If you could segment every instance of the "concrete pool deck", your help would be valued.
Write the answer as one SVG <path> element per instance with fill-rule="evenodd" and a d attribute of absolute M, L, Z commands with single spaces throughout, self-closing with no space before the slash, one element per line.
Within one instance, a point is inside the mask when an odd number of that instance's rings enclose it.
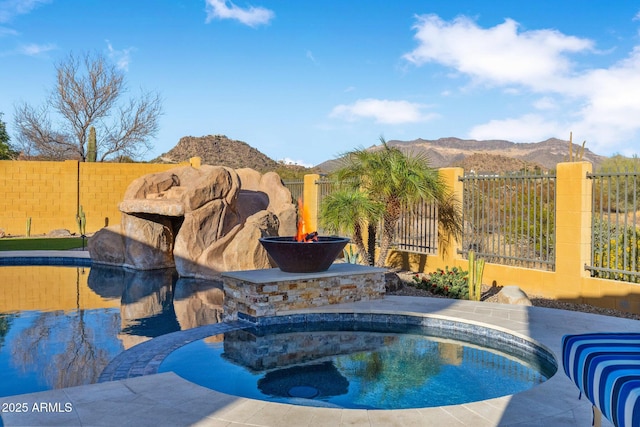
<path fill-rule="evenodd" d="M 138 426 L 416 426 L 548 426 L 590 426 L 592 422 L 591 403 L 585 398 L 578 400 L 578 390 L 563 372 L 559 361 L 563 334 L 612 331 L 640 331 L 640 321 L 552 309 L 433 298 L 388 296 L 380 300 L 336 305 L 298 312 L 402 314 L 450 318 L 460 321 L 484 325 L 529 337 L 548 348 L 555 355 L 559 365 L 559 371 L 546 382 L 522 393 L 468 404 L 429 408 L 394 410 L 362 410 L 323 408 L 289 405 L 241 398 L 220 393 L 189 382 L 172 373 L 154 374 L 83 386 L 0 398 L 0 413 L 4 426 L 38 426 L 42 425 L 91 426 L 133 425 Z M 149 345 L 149 355 L 140 350 L 135 360 L 124 358 L 114 371 L 125 375 L 155 372 L 162 358 L 155 357 L 160 348 Z M 173 334 L 198 334 L 194 329 Z M 612 426 L 604 418 L 602 426 Z M 201 327 L 216 329 L 215 325 Z"/>

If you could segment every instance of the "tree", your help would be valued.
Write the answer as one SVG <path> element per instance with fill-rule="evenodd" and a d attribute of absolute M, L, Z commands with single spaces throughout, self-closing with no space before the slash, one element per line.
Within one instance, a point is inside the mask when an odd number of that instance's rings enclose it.
<path fill-rule="evenodd" d="M 27 155 L 34 155 L 53 160 L 74 158 L 85 161 L 88 155 L 87 144 L 90 126 L 95 127 L 97 136 L 97 156 L 100 162 L 118 156 L 139 157 L 151 147 L 149 140 L 157 134 L 159 117 L 162 113 L 162 102 L 158 93 L 144 92 L 137 98 L 123 99 L 127 91 L 123 72 L 107 61 L 103 55 L 86 53 L 80 57 L 71 54 L 64 60 L 56 65 L 56 86 L 43 106 L 34 107 L 25 103 L 16 106 L 15 121 L 19 141 Z"/>
<path fill-rule="evenodd" d="M 0 160 L 9 160 L 13 159 L 17 157 L 18 153 L 12 149 L 12 147 L 9 142 L 10 138 L 6 130 L 6 124 L 1 120 L 3 113 L 0 113 Z"/>
<path fill-rule="evenodd" d="M 380 250 L 375 266 L 384 266 L 396 232 L 396 227 L 400 219 L 403 209 L 411 207 L 422 200 L 435 202 L 438 207 L 438 218 L 443 231 L 450 235 L 460 236 L 462 223 L 459 205 L 455 201 L 445 182 L 441 179 L 436 169 L 430 167 L 425 155 L 404 152 L 397 148 L 388 146 L 385 140 L 381 137 L 382 147 L 376 150 L 368 150 L 360 149 L 350 152 L 343 156 L 339 168 L 331 175 L 346 188 L 353 193 L 360 193 L 359 197 L 352 197 L 353 202 L 360 201 L 363 195 L 373 206 L 379 206 L 380 210 L 370 210 L 374 215 L 367 218 L 361 209 L 347 207 L 348 197 L 343 197 L 344 203 L 327 204 L 323 206 L 324 224 L 330 223 L 336 228 L 345 230 L 345 223 L 352 224 L 352 229 L 357 230 L 356 226 L 364 221 L 371 225 L 380 223 Z M 365 255 L 372 258 L 373 252 L 370 246 Z M 357 239 L 354 235 L 354 243 L 359 244 Z M 368 243 L 372 243 L 371 235 Z"/>
<path fill-rule="evenodd" d="M 327 231 L 338 234 L 346 233 L 352 237 L 353 242 L 361 256 L 361 262 L 370 265 L 374 265 L 376 226 L 382 217 L 384 206 L 378 202 L 370 199 L 367 194 L 359 189 L 341 188 L 325 196 L 321 205 L 320 220 L 321 224 Z M 365 247 L 365 237 L 364 230 L 367 230 L 367 243 L 373 243 Z"/>

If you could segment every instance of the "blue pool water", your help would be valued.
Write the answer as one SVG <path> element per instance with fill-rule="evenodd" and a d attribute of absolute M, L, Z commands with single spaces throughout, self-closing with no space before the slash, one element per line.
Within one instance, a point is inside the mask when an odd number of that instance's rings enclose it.
<path fill-rule="evenodd" d="M 474 344 L 472 335 L 465 335 L 466 340 L 448 339 L 448 330 L 436 331 L 418 327 L 366 324 L 326 324 L 289 326 L 284 330 L 261 328 L 238 330 L 188 344 L 169 354 L 159 368 L 159 372 L 173 371 L 184 378 L 203 386 L 228 394 L 255 399 L 312 406 L 375 409 L 397 409 L 453 405 L 488 399 L 521 392 L 545 381 L 556 372 L 557 366 L 549 359 L 526 355 L 526 351 L 499 344 L 499 349 Z"/>
<path fill-rule="evenodd" d="M 128 348 L 162 334 L 218 322 L 222 311 L 222 292 L 220 283 L 178 279 L 174 270 L 161 270 L 149 272 L 135 272 L 119 268 L 93 266 L 0 266 L 0 397 L 80 385 L 95 383 L 105 366 L 116 356 Z"/>

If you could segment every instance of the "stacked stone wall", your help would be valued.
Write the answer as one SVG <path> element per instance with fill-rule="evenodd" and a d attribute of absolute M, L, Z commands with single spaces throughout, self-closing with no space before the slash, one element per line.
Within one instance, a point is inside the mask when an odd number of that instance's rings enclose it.
<path fill-rule="evenodd" d="M 375 268 L 372 272 L 319 275 L 309 274 L 293 278 L 288 280 L 286 275 L 272 281 L 255 283 L 250 280 L 230 276 L 223 274 L 223 279 L 225 295 L 225 316 L 230 319 L 238 319 L 238 312 L 253 318 L 278 315 L 291 311 L 314 307 L 320 307 L 329 305 L 371 300 L 382 298 L 385 293 L 384 270 Z M 353 268 L 365 268 L 354 264 Z"/>

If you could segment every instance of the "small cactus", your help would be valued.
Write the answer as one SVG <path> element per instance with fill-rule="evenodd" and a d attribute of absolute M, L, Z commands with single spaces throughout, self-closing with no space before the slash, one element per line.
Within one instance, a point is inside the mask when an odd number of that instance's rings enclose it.
<path fill-rule="evenodd" d="M 97 144 L 95 127 L 91 126 L 89 130 L 89 135 L 87 145 L 87 156 L 86 160 L 89 162 L 96 162 L 97 156 Z"/>
<path fill-rule="evenodd" d="M 469 251 L 468 256 L 469 267 L 468 270 L 469 277 L 468 281 L 469 291 L 469 299 L 471 300 L 480 301 L 482 292 L 482 279 L 484 267 L 485 259 L 476 259 L 474 251 Z"/>
<path fill-rule="evenodd" d="M 31 228 L 32 218 L 30 217 L 28 217 L 26 221 L 26 236 L 29 237 L 30 237 L 31 232 Z"/>
<path fill-rule="evenodd" d="M 359 262 L 359 253 L 353 251 L 353 248 L 350 244 L 348 251 L 347 248 L 343 249 L 343 254 L 346 262 L 352 264 L 358 264 Z"/>
<path fill-rule="evenodd" d="M 76 215 L 76 221 L 78 225 L 81 236 L 85 236 L 86 234 L 86 216 L 82 206 L 81 204 L 79 207 L 78 213 Z"/>
<path fill-rule="evenodd" d="M 586 141 L 587 140 L 583 141 L 581 150 L 580 153 L 576 152 L 576 156 L 573 155 L 573 151 L 572 149 L 573 145 L 572 136 L 572 132 L 570 132 L 569 145 L 569 156 L 568 160 L 569 162 L 578 161 L 582 161 L 584 156 Z"/>

